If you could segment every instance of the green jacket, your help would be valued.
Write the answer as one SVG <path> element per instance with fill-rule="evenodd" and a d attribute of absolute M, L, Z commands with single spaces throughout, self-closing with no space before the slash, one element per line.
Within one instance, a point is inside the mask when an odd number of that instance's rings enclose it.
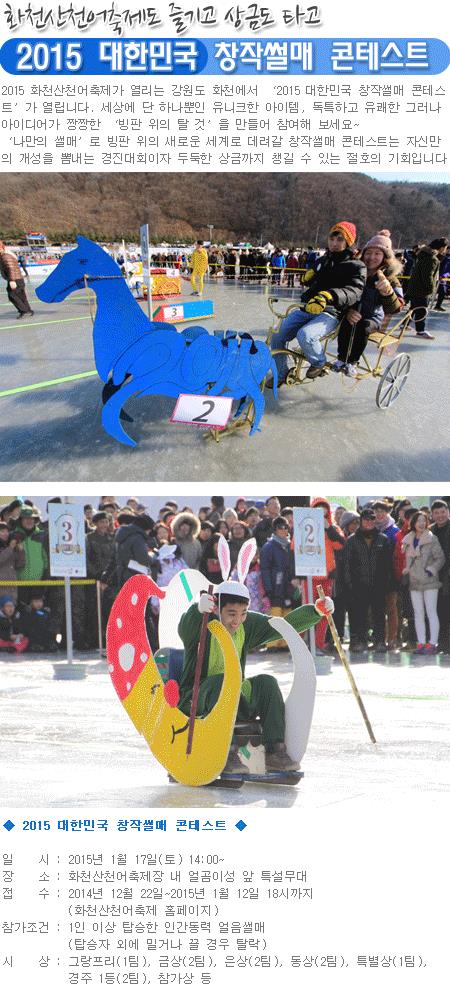
<path fill-rule="evenodd" d="M 425 246 L 418 253 L 409 281 L 407 282 L 406 297 L 409 301 L 419 298 L 424 298 L 433 295 L 437 287 L 439 279 L 440 261 L 436 253 L 432 248 Z"/>
<path fill-rule="evenodd" d="M 189 703 L 194 681 L 195 669 L 199 640 L 203 617 L 198 610 L 198 606 L 194 603 L 181 618 L 178 628 L 178 632 L 183 642 L 184 648 L 184 657 L 183 670 L 180 686 L 180 707 L 183 712 Z M 244 624 L 244 632 L 245 636 L 241 659 L 242 675 L 244 679 L 247 653 L 253 649 L 280 638 L 280 634 L 269 625 L 269 616 L 249 611 Z M 313 605 L 305 605 L 294 610 L 286 615 L 286 619 L 298 633 L 315 626 L 320 621 L 321 616 L 315 609 Z M 211 639 L 211 633 L 207 631 L 204 657 L 202 665 L 201 676 L 202 681 L 207 678 Z M 217 620 L 215 616 L 211 615 L 208 621 Z"/>
<path fill-rule="evenodd" d="M 22 536 L 21 541 L 25 555 L 25 565 L 23 569 L 18 569 L 17 576 L 18 580 L 41 580 L 44 576 L 48 563 L 47 556 L 42 541 L 42 532 L 36 527 L 31 533 L 27 533 L 22 528 L 16 529 L 15 534 Z"/>

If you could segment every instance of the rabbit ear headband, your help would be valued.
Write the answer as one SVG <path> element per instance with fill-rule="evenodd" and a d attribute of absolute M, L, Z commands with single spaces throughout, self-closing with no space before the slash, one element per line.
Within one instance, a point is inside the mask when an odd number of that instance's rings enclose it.
<path fill-rule="evenodd" d="M 236 596 L 244 597 L 248 600 L 251 598 L 248 590 L 244 583 L 257 548 L 256 540 L 252 538 L 244 542 L 239 551 L 237 563 L 238 582 L 229 580 L 229 576 L 231 567 L 231 562 L 229 546 L 225 538 L 221 536 L 218 543 L 218 557 L 224 582 L 217 587 L 216 592 L 219 594 L 232 594 Z"/>

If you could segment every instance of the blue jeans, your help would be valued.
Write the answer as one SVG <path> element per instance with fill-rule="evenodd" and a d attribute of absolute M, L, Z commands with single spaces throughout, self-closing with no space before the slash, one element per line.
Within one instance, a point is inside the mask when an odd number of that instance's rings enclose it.
<path fill-rule="evenodd" d="M 313 316 L 300 308 L 291 311 L 281 324 L 279 331 L 273 335 L 271 342 L 271 349 L 275 350 L 285 347 L 290 341 L 297 339 L 302 352 L 311 365 L 322 367 L 326 364 L 326 356 L 320 338 L 332 332 L 338 326 L 338 318 L 326 312 Z M 286 356 L 278 355 L 275 359 L 280 379 L 284 378 L 288 369 Z"/>

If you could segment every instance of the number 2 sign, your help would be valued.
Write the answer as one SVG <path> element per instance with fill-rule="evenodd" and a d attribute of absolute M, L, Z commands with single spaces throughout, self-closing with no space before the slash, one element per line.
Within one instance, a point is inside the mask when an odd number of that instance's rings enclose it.
<path fill-rule="evenodd" d="M 190 424 L 194 426 L 213 428 L 222 428 L 226 426 L 230 417 L 233 399 L 226 397 L 219 397 L 199 395 L 180 394 L 169 422 Z"/>
<path fill-rule="evenodd" d="M 295 571 L 300 576 L 326 576 L 325 530 L 323 510 L 319 508 L 294 508 L 294 537 Z"/>

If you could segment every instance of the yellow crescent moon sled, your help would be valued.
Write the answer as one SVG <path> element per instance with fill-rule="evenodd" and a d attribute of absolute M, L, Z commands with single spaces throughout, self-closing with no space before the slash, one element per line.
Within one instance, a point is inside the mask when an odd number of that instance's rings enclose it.
<path fill-rule="evenodd" d="M 208 784 L 222 772 L 227 758 L 241 690 L 242 677 L 239 659 L 230 635 L 219 621 L 210 622 L 208 628 L 218 641 L 224 657 L 224 679 L 219 699 L 206 718 L 196 718 L 191 753 L 186 755 L 189 718 L 176 707 L 176 681 L 169 681 L 165 686 L 155 663 L 148 641 L 145 624 L 145 608 L 151 596 L 156 596 L 163 601 L 165 594 L 148 576 L 136 575 L 125 583 L 113 604 L 107 627 L 107 653 L 111 678 L 122 704 L 138 731 L 142 734 L 159 763 L 180 783 L 196 786 Z"/>

